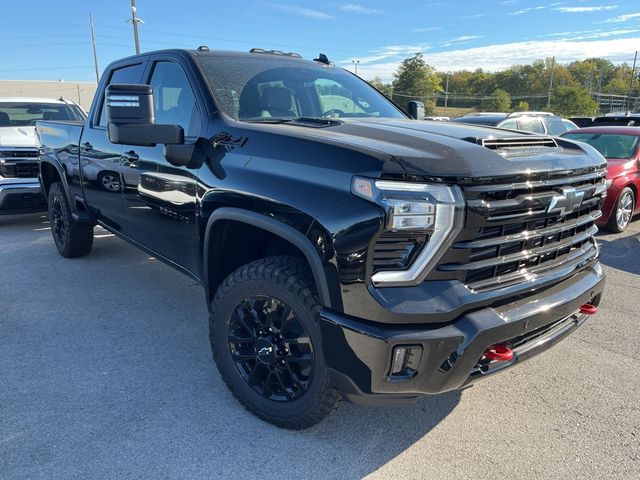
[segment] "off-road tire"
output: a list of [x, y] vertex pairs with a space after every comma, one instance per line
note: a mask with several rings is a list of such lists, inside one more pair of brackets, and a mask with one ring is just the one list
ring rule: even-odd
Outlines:
[[[331, 385], [321, 346], [318, 321], [321, 306], [316, 294], [312, 276], [305, 264], [293, 257], [280, 256], [261, 259], [240, 267], [226, 278], [218, 288], [213, 300], [210, 317], [210, 339], [214, 359], [222, 378], [235, 397], [251, 412], [260, 418], [279, 427], [289, 429], [303, 429], [313, 426], [325, 418], [333, 409], [339, 397], [338, 393]], [[238, 305], [246, 299], [256, 295], [269, 296], [283, 303], [292, 310], [296, 319], [306, 331], [312, 343], [314, 355], [313, 373], [307, 390], [301, 397], [294, 400], [281, 402], [265, 398], [255, 391], [243, 377], [233, 359], [228, 338], [231, 318]]]
[[62, 256], [68, 258], [80, 257], [86, 255], [91, 251], [93, 243], [93, 226], [77, 222], [73, 219], [72, 214], [63, 185], [59, 182], [54, 182], [49, 189], [48, 200], [48, 211], [52, 234], [56, 247]]

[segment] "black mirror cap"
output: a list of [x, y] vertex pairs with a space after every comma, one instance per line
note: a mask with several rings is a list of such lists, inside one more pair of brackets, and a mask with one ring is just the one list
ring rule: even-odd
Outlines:
[[143, 146], [155, 146], [158, 144], [180, 144], [184, 143], [184, 131], [182, 127], [178, 125], [133, 124], [128, 124], [108, 123], [107, 130], [110, 142], [116, 144]]
[[150, 85], [130, 84], [113, 84], [106, 87], [106, 118], [107, 124], [113, 123], [118, 124], [151, 124], [155, 123], [154, 105], [152, 88]]
[[195, 144], [182, 144], [178, 145], [172, 144], [164, 144], [164, 154], [165, 158], [171, 165], [178, 166], [183, 166], [189, 168], [199, 168], [201, 165], [197, 158], [195, 158], [195, 152], [196, 148]]
[[409, 101], [407, 104], [407, 112], [411, 118], [419, 120], [423, 120], [425, 116], [425, 110], [424, 103], [420, 101]]

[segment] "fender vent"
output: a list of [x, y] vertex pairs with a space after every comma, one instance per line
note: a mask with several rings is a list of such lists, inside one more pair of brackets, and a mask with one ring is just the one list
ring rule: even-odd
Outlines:
[[372, 259], [372, 264], [373, 274], [378, 271], [403, 270], [409, 266], [422, 247], [428, 240], [426, 235], [416, 235], [400, 234], [389, 232], [384, 232], [378, 239], [375, 246]]

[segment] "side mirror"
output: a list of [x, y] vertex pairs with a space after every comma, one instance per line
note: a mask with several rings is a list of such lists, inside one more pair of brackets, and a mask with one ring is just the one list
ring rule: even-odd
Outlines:
[[116, 144], [147, 146], [154, 146], [158, 144], [184, 144], [184, 133], [183, 128], [177, 125], [155, 125], [155, 119], [152, 87], [148, 85], [130, 84], [112, 84], [106, 88], [106, 112], [107, 130], [110, 142]]
[[412, 119], [423, 120], [425, 116], [425, 110], [423, 102], [419, 101], [409, 101], [407, 105], [407, 112]]

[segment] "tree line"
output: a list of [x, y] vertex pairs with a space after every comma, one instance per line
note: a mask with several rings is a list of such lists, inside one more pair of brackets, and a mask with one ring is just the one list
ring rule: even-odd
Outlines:
[[368, 82], [401, 106], [413, 99], [424, 101], [426, 112], [432, 112], [437, 100], [441, 106], [446, 96], [448, 106], [472, 108], [479, 110], [503, 112], [546, 109], [562, 116], [591, 116], [599, 113], [600, 106], [596, 100], [599, 95], [608, 94], [635, 97], [639, 96], [639, 86], [637, 77], [628, 64], [615, 65], [605, 58], [591, 58], [564, 64], [557, 64], [552, 57], [525, 65], [515, 65], [499, 72], [489, 72], [482, 69], [439, 72], [426, 63], [420, 52], [400, 63], [392, 82], [386, 84], [378, 76]]

